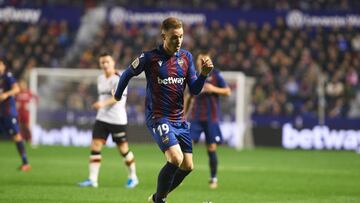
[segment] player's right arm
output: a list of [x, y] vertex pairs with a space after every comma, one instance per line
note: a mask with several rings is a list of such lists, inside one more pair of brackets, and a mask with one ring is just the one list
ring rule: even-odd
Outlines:
[[117, 102], [113, 97], [111, 97], [107, 99], [102, 101], [98, 101], [92, 104], [92, 108], [93, 108], [97, 110], [104, 107], [113, 105], [114, 104]]
[[121, 98], [125, 89], [127, 86], [131, 78], [140, 74], [144, 69], [146, 65], [146, 53], [142, 53], [139, 57], [134, 60], [122, 74], [119, 80], [118, 84], [114, 93], [114, 99], [117, 101], [121, 100]]

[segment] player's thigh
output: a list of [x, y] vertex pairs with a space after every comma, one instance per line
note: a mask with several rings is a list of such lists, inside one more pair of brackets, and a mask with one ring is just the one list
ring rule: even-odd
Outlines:
[[162, 120], [151, 121], [147, 123], [147, 126], [149, 131], [161, 150], [164, 152], [171, 147], [175, 145], [179, 144], [179, 142], [176, 137], [175, 134], [176, 133], [174, 128], [170, 122], [165, 119], [160, 119]]
[[190, 136], [195, 143], [197, 143], [199, 141], [201, 134], [204, 130], [203, 126], [202, 126], [201, 122], [197, 121], [191, 121], [190, 124]]
[[206, 125], [205, 130], [205, 139], [207, 144], [221, 144], [223, 140], [223, 139], [219, 124], [217, 123], [212, 123], [208, 122]]

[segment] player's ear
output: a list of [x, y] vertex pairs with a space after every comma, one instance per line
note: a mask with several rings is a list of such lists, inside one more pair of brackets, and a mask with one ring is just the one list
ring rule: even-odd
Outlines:
[[166, 38], [165, 32], [162, 32], [161, 35], [162, 39], [165, 40]]

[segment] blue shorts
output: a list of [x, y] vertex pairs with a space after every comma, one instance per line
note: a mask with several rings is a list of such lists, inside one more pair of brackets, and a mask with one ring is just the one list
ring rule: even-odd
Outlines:
[[196, 144], [199, 140], [201, 134], [203, 131], [205, 135], [205, 139], [207, 144], [211, 144], [215, 143], [217, 144], [221, 144], [223, 140], [221, 131], [218, 123], [212, 123], [204, 121], [191, 121], [190, 124], [190, 133], [191, 137]]
[[147, 126], [154, 139], [157, 143], [159, 147], [163, 152], [165, 151], [170, 147], [174, 145], [179, 144], [182, 151], [183, 152], [188, 153], [192, 153], [192, 141], [190, 135], [190, 131], [189, 126], [187, 122], [173, 122], [169, 121], [166, 119], [161, 119], [157, 120], [152, 120], [147, 122]]
[[0, 132], [5, 134], [8, 135], [13, 136], [19, 133], [20, 132], [18, 123], [18, 119], [15, 117], [0, 117]]

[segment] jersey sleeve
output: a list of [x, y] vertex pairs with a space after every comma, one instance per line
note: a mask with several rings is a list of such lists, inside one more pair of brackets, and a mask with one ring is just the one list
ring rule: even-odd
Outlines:
[[[117, 77], [114, 83], [113, 83], [111, 88], [115, 90], [116, 90], [119, 82], [120, 82], [121, 72], [118, 72], [116, 73]], [[123, 92], [123, 95], [121, 96], [126, 96], [127, 94], [128, 87], [127, 86]]]
[[136, 76], [140, 74], [140, 73], [144, 71], [147, 63], [147, 54], [145, 53], [143, 53], [133, 61], [127, 68], [131, 70], [133, 75]]
[[190, 87], [190, 84], [194, 83], [197, 78], [197, 75], [193, 59], [192, 55], [190, 53], [187, 55], [189, 59], [189, 67], [187, 75], [187, 79], [189, 87]]
[[16, 80], [13, 76], [11, 72], [7, 72], [6, 75], [6, 81], [9, 85], [10, 89], [12, 86], [12, 85], [16, 83]]
[[220, 72], [217, 72], [216, 76], [217, 78], [217, 86], [223, 88], [227, 87], [228, 86], [225, 80]]
[[122, 74], [120, 77], [119, 81], [115, 90], [114, 98], [118, 101], [120, 100], [131, 78], [138, 75], [142, 72], [144, 71], [147, 66], [147, 54], [145, 53], [143, 53], [131, 63]]
[[192, 55], [189, 53], [187, 54], [189, 61], [189, 66], [187, 74], [187, 83], [189, 87], [191, 94], [196, 95], [200, 93], [202, 89], [207, 77], [202, 75], [202, 74], [197, 75], [194, 64]]

